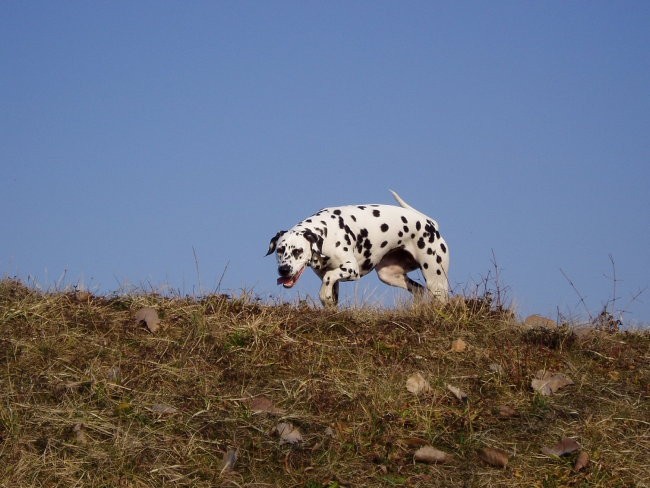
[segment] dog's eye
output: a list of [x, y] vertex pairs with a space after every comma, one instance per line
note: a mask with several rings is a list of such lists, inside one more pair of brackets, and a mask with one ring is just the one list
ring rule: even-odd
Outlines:
[[285, 250], [285, 248], [284, 247], [280, 247], [277, 249], [277, 253], [280, 255], [284, 254]]
[[297, 259], [298, 258], [302, 255], [303, 251], [302, 249], [294, 249], [292, 252], [293, 257]]

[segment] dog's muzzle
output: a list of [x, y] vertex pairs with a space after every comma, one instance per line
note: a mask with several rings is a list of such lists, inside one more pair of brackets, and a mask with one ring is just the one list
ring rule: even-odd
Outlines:
[[300, 277], [306, 267], [302, 267], [298, 272], [291, 276], [291, 266], [287, 265], [282, 265], [278, 267], [278, 273], [280, 276], [277, 280], [277, 284], [282, 284], [285, 288], [289, 288], [293, 287]]

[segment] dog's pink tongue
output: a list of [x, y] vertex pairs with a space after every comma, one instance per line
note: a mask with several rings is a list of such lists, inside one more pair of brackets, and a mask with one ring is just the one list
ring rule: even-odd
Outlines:
[[292, 288], [295, 283], [294, 279], [291, 277], [280, 277], [276, 280], [278, 285], [282, 284], [285, 288]]

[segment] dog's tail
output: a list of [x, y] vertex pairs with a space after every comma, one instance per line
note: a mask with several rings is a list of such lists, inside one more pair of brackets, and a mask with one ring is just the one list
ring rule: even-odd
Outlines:
[[409, 205], [394, 191], [389, 189], [389, 190], [392, 194], [401, 207], [406, 208], [413, 210], [415, 210], [414, 208]]
[[420, 214], [428, 220], [432, 222], [437, 229], [438, 227], [438, 223], [418, 210], [412, 207], [408, 204], [394, 191], [389, 189], [389, 190], [402, 208], [406, 208], [414, 211]]

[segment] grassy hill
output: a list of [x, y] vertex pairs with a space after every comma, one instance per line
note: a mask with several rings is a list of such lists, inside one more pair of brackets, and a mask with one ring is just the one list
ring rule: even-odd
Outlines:
[[[419, 305], [398, 310], [359, 309], [334, 311], [299, 305], [264, 306], [250, 299], [213, 295], [200, 298], [170, 298], [152, 294], [98, 297], [83, 293], [42, 293], [11, 280], [0, 281], [0, 487], [153, 487], [170, 486], [215, 487], [466, 487], [647, 486], [650, 482], [650, 334], [636, 332], [618, 333], [590, 332], [577, 335], [567, 328], [524, 327], [488, 298], [461, 299], [445, 307]], [[533, 389], [530, 382], [543, 372], [564, 374], [574, 382], [547, 396]], [[427, 463], [413, 460], [417, 450], [429, 445], [447, 454], [443, 462]], [[152, 307], [160, 318], [160, 328], [153, 333], [135, 317], [143, 307]], [[566, 438], [577, 440], [579, 449], [560, 457], [543, 450]], [[574, 464], [579, 455], [590, 458], [587, 467], [576, 471]]]

